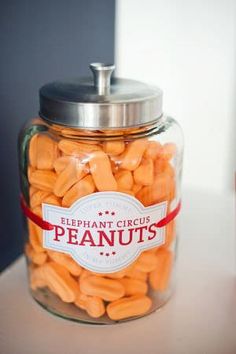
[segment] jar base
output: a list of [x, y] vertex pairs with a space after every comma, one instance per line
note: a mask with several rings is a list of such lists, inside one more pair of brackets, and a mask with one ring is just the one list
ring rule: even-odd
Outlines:
[[[59, 317], [83, 324], [102, 325], [107, 325], [120, 323], [129, 321], [137, 319], [145, 316], [150, 314], [154, 312], [166, 304], [169, 300], [173, 294], [174, 286], [171, 286], [166, 292], [160, 293], [155, 292], [155, 296], [152, 307], [148, 312], [144, 314], [139, 316], [129, 317], [129, 318], [117, 321], [111, 320], [106, 314], [99, 318], [91, 318], [84, 310], [80, 309], [72, 303], [65, 303], [61, 301], [58, 297], [49, 290], [47, 288], [39, 289], [35, 291], [30, 291], [33, 298], [38, 304], [49, 312]], [[149, 294], [153, 299], [153, 294]]]

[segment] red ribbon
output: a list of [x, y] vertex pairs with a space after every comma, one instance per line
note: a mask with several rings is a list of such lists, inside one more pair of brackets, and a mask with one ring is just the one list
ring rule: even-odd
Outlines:
[[41, 228], [45, 230], [53, 230], [54, 228], [54, 226], [48, 222], [43, 220], [42, 218], [31, 211], [26, 204], [24, 199], [22, 195], [20, 197], [20, 202], [21, 208], [25, 216], [27, 217], [37, 225]]
[[159, 221], [156, 225], [156, 227], [160, 228], [167, 225], [170, 221], [171, 221], [179, 214], [181, 207], [181, 202], [180, 200], [176, 208], [172, 211], [164, 218]]
[[[44, 230], [53, 230], [54, 226], [48, 222], [43, 220], [41, 217], [32, 212], [28, 206], [27, 206], [25, 201], [22, 195], [20, 197], [20, 202], [21, 208], [25, 216], [27, 217], [37, 225]], [[177, 216], [181, 208], [181, 201], [180, 201], [175, 209], [172, 211], [165, 217], [159, 221], [156, 225], [156, 227], [160, 228], [167, 225], [170, 222]]]

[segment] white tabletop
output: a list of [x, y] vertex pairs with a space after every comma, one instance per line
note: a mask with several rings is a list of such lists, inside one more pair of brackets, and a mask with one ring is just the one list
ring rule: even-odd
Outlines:
[[27, 288], [25, 263], [23, 259], [19, 259], [0, 276], [0, 354], [46, 354], [50, 353], [63, 354], [101, 354], [133, 354], [149, 353], [168, 354], [236, 354], [236, 286], [234, 228], [234, 205], [232, 196], [223, 196], [211, 194], [203, 191], [186, 191], [184, 200], [181, 220], [182, 230], [179, 250], [178, 271], [178, 283], [176, 291], [169, 303], [156, 313], [138, 320], [110, 326], [100, 326], [82, 325], [55, 317], [44, 310], [30, 297]]

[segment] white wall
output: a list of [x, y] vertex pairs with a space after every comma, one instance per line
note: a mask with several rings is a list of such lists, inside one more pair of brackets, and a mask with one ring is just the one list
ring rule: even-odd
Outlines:
[[225, 192], [233, 187], [235, 164], [236, 142], [234, 143], [236, 126], [236, 106], [235, 102], [236, 80], [236, 0], [117, 0], [116, 43], [116, 60], [117, 68], [116, 72], [118, 76], [134, 78], [160, 86], [164, 91], [164, 108], [165, 112], [177, 119], [183, 127], [185, 138], [184, 185], [204, 188], [221, 192]]

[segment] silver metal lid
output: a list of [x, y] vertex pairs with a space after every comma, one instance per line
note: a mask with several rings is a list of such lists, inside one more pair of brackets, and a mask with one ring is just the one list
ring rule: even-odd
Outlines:
[[138, 81], [116, 78], [111, 78], [113, 70], [116, 69], [114, 65], [99, 63], [94, 63], [89, 65], [93, 73], [94, 79], [90, 78], [78, 79], [67, 81], [55, 82], [44, 85], [40, 90], [40, 110], [39, 115], [48, 122], [73, 127], [92, 129], [106, 129], [132, 127], [147, 124], [153, 122], [162, 116], [162, 92], [159, 88], [153, 87]]

